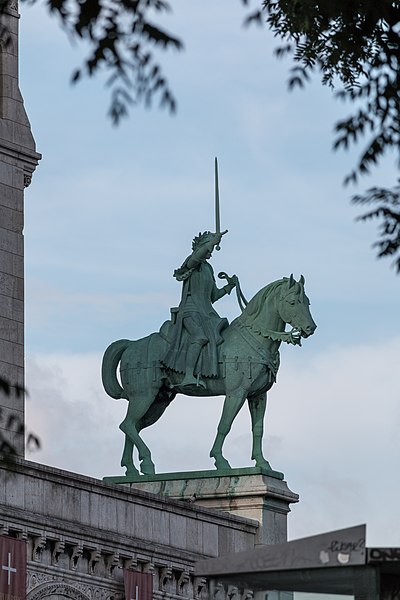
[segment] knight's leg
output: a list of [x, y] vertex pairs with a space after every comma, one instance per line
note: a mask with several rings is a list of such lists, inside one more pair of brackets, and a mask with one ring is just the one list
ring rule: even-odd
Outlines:
[[189, 386], [198, 385], [204, 388], [206, 387], [202, 380], [194, 375], [195, 368], [201, 352], [202, 348], [208, 341], [204, 333], [201, 325], [201, 321], [197, 315], [194, 313], [184, 318], [183, 324], [189, 333], [190, 337], [190, 344], [186, 356], [186, 368], [184, 378], [180, 385], [183, 386]]
[[262, 443], [264, 428], [264, 419], [266, 408], [266, 393], [265, 393], [253, 398], [248, 399], [249, 408], [251, 416], [253, 441], [252, 452], [251, 458], [256, 461], [256, 466], [265, 468], [270, 470], [271, 468], [269, 462], [264, 458], [263, 454]]
[[233, 393], [227, 394], [224, 402], [222, 414], [217, 430], [217, 434], [209, 456], [214, 458], [216, 468], [220, 470], [231, 468], [229, 462], [224, 457], [222, 453], [222, 449], [225, 439], [231, 428], [233, 422], [244, 402], [246, 397], [246, 391], [238, 390]]

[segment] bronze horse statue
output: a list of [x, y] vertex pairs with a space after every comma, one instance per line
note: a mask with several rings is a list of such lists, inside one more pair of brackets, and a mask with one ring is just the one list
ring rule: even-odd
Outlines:
[[[301, 346], [301, 337], [306, 338], [314, 333], [316, 326], [309, 309], [309, 300], [304, 291], [304, 276], [297, 283], [292, 276], [271, 283], [258, 291], [242, 312], [222, 333], [223, 341], [219, 346], [218, 378], [205, 378], [206, 389], [195, 385], [191, 390], [179, 388], [184, 375], [164, 367], [162, 361], [169, 347], [169, 332], [172, 326], [171, 320], [164, 323], [159, 332], [138, 340], [118, 340], [108, 347], [103, 357], [102, 370], [103, 385], [107, 393], [115, 399], [124, 398], [129, 402], [126, 416], [120, 426], [125, 435], [125, 441], [121, 464], [126, 470], [126, 476], [136, 476], [140, 474], [133, 464], [133, 452], [135, 445], [138, 450], [141, 474], [155, 474], [155, 469], [150, 450], [140, 436], [140, 431], [156, 422], [178, 392], [190, 396], [213, 396], [226, 395], [216, 437], [210, 453], [218, 470], [227, 470], [231, 468], [222, 451], [223, 444], [239, 411], [247, 398], [252, 422], [252, 458], [257, 466], [270, 470], [270, 465], [263, 455], [262, 443], [267, 392], [274, 384], [279, 366], [279, 348], [282, 341]], [[120, 368], [121, 386], [117, 378], [118, 364]], [[293, 330], [285, 332], [285, 324], [290, 324]]]

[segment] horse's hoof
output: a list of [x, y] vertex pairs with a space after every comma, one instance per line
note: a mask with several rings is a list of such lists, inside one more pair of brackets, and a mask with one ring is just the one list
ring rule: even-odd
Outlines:
[[[140, 475], [139, 471], [134, 467], [128, 467], [126, 466], [126, 470], [125, 475], [127, 477], [136, 477]], [[125, 465], [121, 465], [124, 466], [125, 466]]]
[[256, 461], [256, 462], [255, 466], [266, 470], [271, 470], [272, 472], [272, 469], [269, 462], [265, 459], [261, 461]]
[[215, 458], [215, 463], [214, 463], [217, 470], [231, 470], [231, 466], [227, 460], [223, 457], [221, 457], [217, 458], [219, 459]]
[[153, 462], [149, 459], [143, 459], [140, 464], [140, 469], [142, 474], [145, 475], [154, 475], [155, 473], [155, 466]]

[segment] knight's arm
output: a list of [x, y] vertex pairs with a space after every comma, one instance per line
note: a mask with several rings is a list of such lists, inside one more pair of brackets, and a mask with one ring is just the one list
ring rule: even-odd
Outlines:
[[207, 244], [200, 247], [193, 251], [186, 261], [186, 265], [189, 269], [193, 269], [206, 260], [209, 252], [209, 245]]
[[222, 237], [228, 231], [213, 234], [208, 242], [201, 246], [195, 249], [185, 262], [188, 268], [192, 269], [197, 267], [201, 263], [205, 261], [213, 251], [216, 246], [218, 246], [221, 241]]
[[211, 298], [212, 303], [216, 302], [218, 300], [227, 294], [230, 294], [232, 290], [235, 286], [235, 283], [232, 281], [228, 281], [226, 285], [221, 288], [218, 288], [214, 282], [214, 286], [212, 291]]
[[193, 251], [191, 255], [186, 258], [182, 266], [174, 271], [174, 276], [178, 281], [182, 281], [188, 278], [191, 274], [194, 269], [202, 262], [206, 260], [207, 252], [207, 248], [202, 247]]
[[202, 245], [195, 249], [185, 262], [186, 262], [187, 267], [192, 269], [196, 267], [207, 259], [213, 251], [215, 246], [221, 241], [222, 234], [214, 234], [213, 238], [206, 243]]

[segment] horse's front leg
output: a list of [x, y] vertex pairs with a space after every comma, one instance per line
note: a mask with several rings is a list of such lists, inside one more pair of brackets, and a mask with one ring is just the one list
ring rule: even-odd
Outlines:
[[252, 436], [253, 440], [252, 447], [252, 453], [251, 458], [256, 461], [256, 466], [271, 470], [269, 462], [264, 458], [262, 446], [262, 442], [264, 430], [264, 418], [266, 410], [267, 397], [266, 392], [257, 396], [248, 398], [248, 401], [252, 425]]
[[216, 437], [209, 456], [215, 459], [215, 467], [219, 470], [223, 470], [232, 469], [229, 463], [222, 454], [222, 449], [225, 439], [231, 428], [233, 422], [244, 402], [246, 398], [246, 392], [243, 390], [236, 390], [235, 392], [227, 393], [224, 403], [221, 418], [218, 425]]

